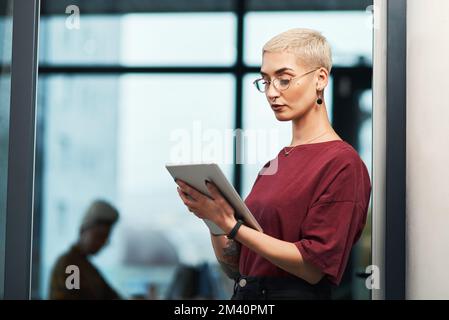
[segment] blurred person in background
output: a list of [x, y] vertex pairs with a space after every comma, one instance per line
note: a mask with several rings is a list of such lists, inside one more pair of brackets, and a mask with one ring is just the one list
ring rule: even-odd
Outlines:
[[[110, 286], [96, 267], [90, 262], [89, 258], [97, 253], [107, 245], [112, 230], [119, 217], [118, 210], [105, 201], [100, 200], [96, 200], [88, 208], [82, 221], [80, 228], [79, 237], [76, 243], [65, 253], [58, 258], [53, 268], [51, 276], [49, 299], [54, 299], [63, 300], [67, 299], [74, 300], [102, 300], [121, 299], [120, 295]], [[80, 277], [76, 280], [72, 277]]]

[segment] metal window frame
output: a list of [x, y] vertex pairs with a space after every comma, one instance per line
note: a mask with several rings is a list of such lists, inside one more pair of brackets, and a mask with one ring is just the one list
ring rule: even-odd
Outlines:
[[407, 21], [407, 11], [406, 0], [387, 1], [387, 56], [386, 75], [387, 79], [386, 96], [386, 164], [385, 223], [385, 290], [385, 299], [405, 299], [406, 287], [406, 170], [406, 85]]
[[381, 285], [372, 289], [372, 299], [379, 300], [397, 300], [406, 298], [406, 280], [405, 276], [406, 266], [406, 202], [406, 63], [406, 30], [407, 24], [406, 15], [407, 11], [406, 0], [374, 0], [375, 13], [373, 83], [373, 194], [372, 259], [376, 272], [373, 277], [378, 276], [374, 283]]
[[34, 168], [35, 151], [35, 130], [37, 67], [38, 33], [40, 0], [13, 0], [13, 36], [11, 74], [11, 93], [8, 168], [7, 197], [6, 222], [5, 251], [4, 299], [30, 299], [32, 237], [33, 211]]
[[[172, 12], [219, 12], [232, 11], [232, 9], [240, 0], [193, 1], [185, 0], [131, 1], [126, 2], [120, 1], [100, 0], [43, 0], [41, 15], [57, 15], [62, 13], [68, 5], [77, 5], [84, 14], [114, 14], [156, 12], [163, 13]], [[323, 11], [343, 10], [347, 11], [356, 10], [363, 10], [372, 4], [372, 0], [346, 0], [342, 1], [336, 0], [297, 0], [293, 1], [289, 0], [243, 0], [248, 11], [282, 11], [286, 10]]]

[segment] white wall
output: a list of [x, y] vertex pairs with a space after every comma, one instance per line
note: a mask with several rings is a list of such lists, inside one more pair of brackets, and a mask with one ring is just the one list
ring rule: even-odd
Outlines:
[[448, 58], [449, 44], [448, 36], [449, 30], [449, 0], [407, 0], [407, 156], [407, 291], [407, 299], [449, 299], [449, 118], [449, 104], [448, 100], [449, 78], [449, 62]]

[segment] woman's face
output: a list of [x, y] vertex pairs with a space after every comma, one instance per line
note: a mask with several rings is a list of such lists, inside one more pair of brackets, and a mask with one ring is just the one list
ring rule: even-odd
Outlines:
[[327, 76], [323, 77], [324, 68], [300, 77], [302, 75], [317, 68], [313, 66], [308, 67], [300, 64], [297, 57], [293, 54], [288, 52], [264, 52], [261, 70], [262, 77], [267, 80], [296, 78], [290, 81], [288, 89], [281, 91], [275, 88], [272, 82], [265, 92], [268, 101], [276, 117], [280, 121], [286, 121], [301, 118], [316, 105], [317, 95], [317, 88], [321, 85], [324, 90], [323, 81], [327, 84]]

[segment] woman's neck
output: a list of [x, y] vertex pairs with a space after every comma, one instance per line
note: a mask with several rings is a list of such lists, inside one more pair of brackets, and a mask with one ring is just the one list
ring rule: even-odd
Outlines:
[[328, 117], [325, 104], [313, 108], [301, 117], [292, 120], [292, 139], [291, 144], [292, 146], [306, 143], [313, 139], [317, 139], [312, 141], [313, 143], [326, 141], [339, 139], [339, 136], [336, 134], [331, 125]]

